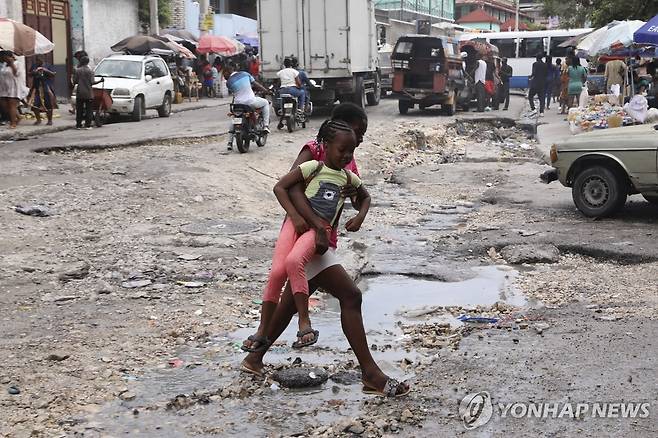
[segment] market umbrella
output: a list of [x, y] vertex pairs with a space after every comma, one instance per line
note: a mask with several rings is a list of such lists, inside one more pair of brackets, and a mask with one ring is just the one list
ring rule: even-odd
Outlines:
[[161, 30], [160, 34], [167, 34], [193, 42], [197, 42], [200, 40], [196, 36], [187, 30], [171, 28], [168, 28]]
[[195, 42], [181, 38], [171, 34], [162, 34], [159, 36], [166, 38], [168, 41], [175, 42], [181, 45], [191, 52], [195, 51], [198, 44], [199, 43]]
[[244, 52], [245, 48], [244, 44], [234, 39], [225, 36], [207, 35], [203, 35], [199, 40], [199, 44], [197, 48], [197, 52], [203, 54], [212, 53], [224, 56], [232, 56]]
[[473, 39], [460, 42], [460, 51], [466, 52], [471, 56], [475, 52], [481, 55], [483, 59], [493, 59], [493, 57], [497, 57], [499, 54], [498, 48], [494, 45], [487, 42], [481, 39]]
[[656, 15], [633, 33], [633, 41], [637, 44], [645, 44], [658, 45], [658, 15]]
[[115, 52], [126, 52], [132, 54], [145, 54], [154, 49], [163, 50], [172, 50], [172, 48], [167, 45], [167, 41], [156, 37], [143, 35], [137, 35], [126, 38], [112, 46], [111, 50]]
[[[609, 24], [603, 28], [596, 31], [581, 41], [576, 47], [577, 53], [581, 56], [598, 56], [611, 53], [629, 47], [633, 44], [633, 36], [634, 32], [644, 25], [644, 22], [639, 20], [629, 20], [625, 21], [616, 21]], [[605, 32], [598, 32], [604, 28]]]
[[48, 53], [54, 49], [54, 44], [39, 32], [28, 26], [10, 19], [4, 18], [0, 18], [0, 48], [14, 52], [17, 56], [29, 56]]
[[593, 32], [593, 30], [579, 35], [574, 36], [568, 39], [562, 43], [557, 46], [561, 48], [575, 47], [585, 38]]
[[246, 34], [240, 34], [236, 35], [236, 39], [246, 45], [249, 45], [253, 47], [259, 47], [259, 38], [257, 34], [253, 33], [248, 33]]
[[179, 56], [186, 59], [196, 59], [196, 56], [189, 50], [186, 47], [179, 43], [172, 41], [171, 41], [167, 43], [167, 44], [178, 53]]

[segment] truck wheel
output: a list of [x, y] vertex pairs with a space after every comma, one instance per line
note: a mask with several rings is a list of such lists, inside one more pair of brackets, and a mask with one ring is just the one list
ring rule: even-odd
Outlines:
[[373, 93], [368, 93], [366, 97], [367, 97], [367, 101], [368, 105], [372, 106], [376, 106], [380, 103], [381, 93], [382, 93], [381, 88], [381, 83], [380, 76], [378, 73], [375, 76], [374, 91]]
[[407, 114], [410, 107], [410, 103], [408, 101], [404, 100], [399, 100], [398, 103], [399, 112], [401, 115], [405, 115]]
[[365, 89], [363, 81], [363, 77], [359, 76], [355, 76], [355, 90], [353, 96], [353, 101], [358, 107], [365, 108], [367, 104], [367, 101]]
[[594, 165], [585, 169], [579, 173], [575, 179], [572, 189], [572, 197], [574, 202], [577, 207], [585, 216], [592, 217], [603, 217], [612, 215], [624, 205], [627, 197], [627, 191], [624, 185], [624, 180], [623, 175], [607, 167], [598, 165]]

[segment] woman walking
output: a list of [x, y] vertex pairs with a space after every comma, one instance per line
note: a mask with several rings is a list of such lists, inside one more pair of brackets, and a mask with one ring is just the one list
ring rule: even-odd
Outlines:
[[5, 113], [9, 120], [9, 129], [15, 129], [19, 122], [18, 109], [18, 105], [21, 98], [25, 97], [21, 89], [21, 85], [19, 81], [19, 73], [15, 61], [15, 57], [11, 51], [0, 51], [0, 109]]
[[[345, 335], [360, 365], [364, 392], [393, 397], [405, 395], [411, 390], [406, 383], [390, 378], [381, 370], [372, 357], [367, 341], [361, 311], [361, 292], [342, 266], [335, 254], [337, 230], [333, 230], [328, 241], [322, 241], [323, 234], [319, 233], [320, 238], [316, 242], [316, 252], [321, 254], [323, 246], [329, 248], [323, 255], [316, 254], [307, 265], [307, 276], [311, 293], [320, 287], [339, 300], [341, 311], [341, 324]], [[240, 370], [263, 377], [263, 358], [270, 346], [283, 332], [296, 312], [295, 301], [288, 283], [278, 304], [271, 303], [268, 307], [263, 307], [262, 312], [269, 312], [267, 327], [260, 325], [257, 333], [265, 344], [261, 349], [246, 356], [241, 365]], [[332, 112], [332, 120], [344, 122], [351, 126], [356, 136], [357, 145], [361, 143], [367, 128], [367, 116], [362, 109], [353, 104], [341, 104]], [[300, 232], [307, 231], [309, 224], [321, 223], [321, 218], [317, 217], [308, 203], [302, 186], [299, 184], [288, 190], [299, 217], [304, 219], [295, 224], [296, 231]], [[326, 148], [321, 140], [307, 142], [291, 167], [295, 168], [301, 164], [311, 160], [324, 161], [326, 156]], [[258, 348], [259, 344], [258, 340], [247, 340], [244, 345], [248, 348]], [[359, 175], [356, 165], [353, 159], [345, 168]], [[343, 196], [352, 197], [356, 195], [355, 190], [343, 190]]]
[[574, 106], [578, 106], [578, 99], [580, 94], [587, 79], [587, 73], [585, 68], [581, 66], [579, 58], [573, 55], [568, 71], [569, 82], [568, 83], [569, 109]]
[[32, 107], [36, 118], [35, 125], [41, 124], [41, 112], [45, 112], [47, 117], [47, 125], [52, 125], [53, 109], [56, 108], [56, 99], [53, 85], [53, 81], [56, 74], [53, 68], [45, 64], [43, 56], [37, 56], [35, 62], [29, 70], [29, 74], [32, 78], [32, 88], [30, 92], [31, 96], [28, 100], [32, 100]]

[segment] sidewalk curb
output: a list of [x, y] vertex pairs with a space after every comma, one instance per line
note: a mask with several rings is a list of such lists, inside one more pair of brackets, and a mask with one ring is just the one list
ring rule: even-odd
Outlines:
[[[53, 133], [55, 133], [74, 129], [76, 125], [72, 124], [72, 125], [45, 127], [28, 132], [30, 133], [14, 132], [0, 133], [0, 141], [23, 141], [31, 138]], [[223, 102], [216, 105], [202, 104], [194, 106], [175, 109], [173, 106], [171, 113], [174, 114], [190, 111], [211, 108], [217, 108], [229, 105], [229, 102]], [[146, 119], [156, 118], [158, 116], [143, 117]]]
[[106, 150], [111, 149], [116, 149], [149, 145], [156, 145], [166, 141], [173, 141], [185, 139], [194, 140], [202, 140], [210, 137], [227, 135], [229, 131], [222, 131], [199, 136], [189, 136], [159, 137], [120, 143], [106, 144], [83, 144], [75, 145], [53, 146], [48, 146], [31, 149], [31, 152], [46, 154], [61, 152], [85, 151], [89, 152]]

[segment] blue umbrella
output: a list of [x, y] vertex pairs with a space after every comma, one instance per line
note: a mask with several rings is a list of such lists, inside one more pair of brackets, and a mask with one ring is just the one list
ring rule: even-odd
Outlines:
[[647, 44], [658, 45], [658, 15], [656, 15], [641, 27], [634, 33], [633, 38], [634, 43], [639, 44]]

